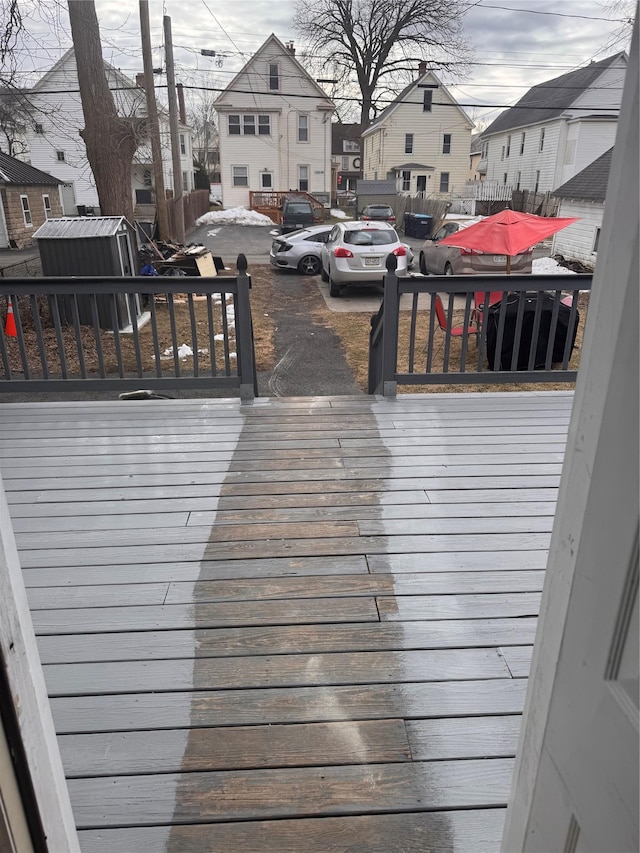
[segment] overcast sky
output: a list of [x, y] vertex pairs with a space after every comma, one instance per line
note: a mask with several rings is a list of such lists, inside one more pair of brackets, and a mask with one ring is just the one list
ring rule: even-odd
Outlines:
[[[464, 20], [465, 35], [473, 47], [477, 63], [458, 86], [446, 72], [439, 75], [472, 118], [493, 120], [505, 106], [515, 103], [531, 86], [558, 76], [593, 60], [597, 61], [629, 46], [617, 39], [622, 25], [618, 21], [635, 8], [633, 0], [544, 0], [542, 0], [469, 0], [469, 9]], [[171, 18], [177, 80], [188, 86], [224, 86], [273, 31], [282, 41], [295, 41], [299, 59], [304, 63], [303, 47], [290, 23], [298, 0], [175, 0], [149, 0], [154, 63], [162, 66], [163, 14]], [[139, 4], [137, 0], [96, 0], [105, 59], [132, 77], [141, 70]], [[27, 46], [22, 65], [27, 71], [31, 61], [36, 69], [44, 72], [71, 44], [65, 3], [61, 3], [56, 14], [48, 3], [52, 18], [31, 27], [39, 31], [38, 44]], [[217, 51], [215, 59], [200, 56], [201, 48]]]

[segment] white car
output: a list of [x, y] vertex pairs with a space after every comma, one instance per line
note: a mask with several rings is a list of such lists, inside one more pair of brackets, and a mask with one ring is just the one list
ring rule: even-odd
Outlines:
[[321, 248], [322, 269], [321, 274], [323, 280], [329, 282], [330, 295], [336, 297], [340, 295], [342, 286], [346, 286], [360, 283], [381, 282], [386, 272], [386, 259], [389, 254], [395, 254], [397, 261], [396, 275], [406, 275], [408, 267], [408, 255], [407, 248], [400, 240], [394, 227], [385, 222], [348, 221], [337, 223], [333, 228], [326, 243]]

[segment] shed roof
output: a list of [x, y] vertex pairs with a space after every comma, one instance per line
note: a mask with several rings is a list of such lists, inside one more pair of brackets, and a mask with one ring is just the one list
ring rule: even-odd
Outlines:
[[122, 230], [123, 222], [128, 228], [132, 228], [123, 216], [101, 217], [67, 217], [47, 220], [33, 235], [34, 239], [68, 239], [112, 237]]
[[622, 60], [626, 61], [626, 54], [622, 52], [602, 60], [534, 86], [512, 107], [501, 113], [483, 133], [483, 137], [515, 128], [538, 124], [559, 117], [573, 105], [597, 80], [607, 68]]
[[564, 184], [552, 192], [554, 196], [562, 198], [570, 198], [604, 202], [606, 194], [613, 150], [613, 146], [607, 151]]
[[56, 186], [64, 182], [55, 177], [32, 166], [5, 153], [0, 152], [0, 180], [10, 184], [18, 185], [45, 186]]

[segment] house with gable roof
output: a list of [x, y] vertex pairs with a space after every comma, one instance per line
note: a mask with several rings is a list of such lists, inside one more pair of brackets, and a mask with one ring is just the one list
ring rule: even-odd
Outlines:
[[477, 170], [484, 179], [509, 185], [515, 189], [542, 193], [554, 191], [599, 157], [614, 144], [627, 62], [626, 53], [619, 53], [533, 87], [512, 107], [502, 113], [482, 134], [483, 145], [482, 158]]
[[[26, 130], [30, 161], [33, 166], [60, 179], [64, 215], [77, 216], [79, 209], [89, 208], [99, 212], [99, 201], [94, 179], [86, 154], [85, 144], [79, 133], [85, 124], [79, 89], [75, 52], [72, 47], [61, 58], [34, 86], [29, 96], [33, 107], [33, 123]], [[144, 88], [105, 62], [105, 71], [119, 116], [146, 116], [146, 100]], [[132, 193], [134, 202], [151, 202], [153, 187], [153, 164], [150, 141], [143, 141], [137, 151], [132, 164]], [[184, 120], [178, 123], [183, 192], [194, 189], [193, 161], [191, 131]], [[168, 112], [159, 106], [159, 121], [165, 188], [173, 187], [173, 170]]]
[[363, 178], [367, 180], [397, 179], [397, 191], [411, 194], [422, 193], [424, 197], [449, 198], [452, 192], [463, 187], [469, 176], [471, 137], [473, 122], [433, 72], [426, 70], [426, 63], [420, 63], [418, 78], [406, 87], [362, 134], [362, 158]]
[[26, 248], [33, 244], [33, 234], [45, 221], [62, 215], [59, 187], [61, 181], [51, 175], [41, 171], [22, 161], [0, 151], [0, 249], [10, 248], [21, 249]]
[[332, 137], [331, 118], [336, 106], [295, 57], [293, 43], [284, 44], [272, 33], [216, 100], [214, 106], [219, 116], [219, 138], [222, 198], [225, 207], [249, 206], [250, 191], [304, 191], [329, 204], [331, 191], [331, 155]]

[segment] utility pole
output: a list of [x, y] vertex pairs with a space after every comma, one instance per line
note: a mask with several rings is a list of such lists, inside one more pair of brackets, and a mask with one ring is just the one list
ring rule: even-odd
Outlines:
[[185, 235], [182, 180], [179, 139], [177, 93], [175, 79], [171, 25], [171, 20], [169, 16], [164, 16], [163, 20], [164, 28], [169, 110], [171, 143], [173, 170], [173, 195], [175, 222], [175, 238], [177, 242], [184, 243]]
[[157, 216], [160, 239], [165, 242], [170, 238], [164, 181], [163, 163], [159, 128], [158, 113], [155, 95], [150, 34], [148, 0], [139, 0], [139, 9], [141, 30], [144, 76], [144, 81], [153, 166]]

